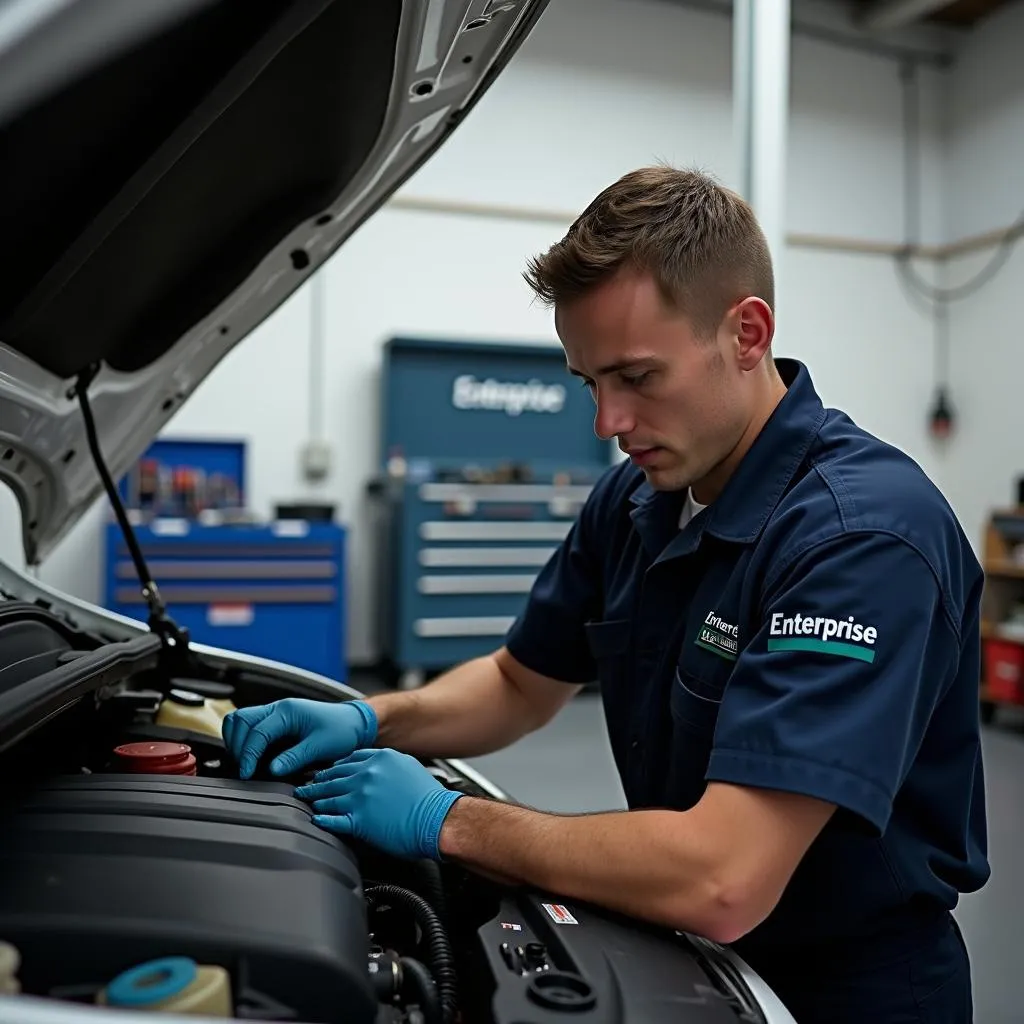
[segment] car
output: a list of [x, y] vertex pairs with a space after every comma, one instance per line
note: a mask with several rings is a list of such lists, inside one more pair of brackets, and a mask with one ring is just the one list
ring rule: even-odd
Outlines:
[[[218, 362], [299, 287], [443, 144], [537, 26], [544, 0], [4, 0], [0, 5], [0, 179], [6, 256], [0, 289], [0, 473], [17, 498], [26, 564], [37, 565], [96, 502], [110, 502], [131, 551], [148, 611], [142, 622], [64, 594], [6, 562], [0, 565], [0, 1016], [5, 1024], [141, 1024], [160, 1011], [169, 1020], [245, 1019], [333, 1024], [590, 1021], [782, 1024], [793, 1020], [769, 988], [731, 950], [531, 888], [510, 888], [452, 863], [403, 862], [316, 828], [291, 779], [239, 778], [218, 728], [226, 710], [294, 696], [340, 702], [362, 696], [353, 688], [296, 667], [193, 642], [165, 606], [114, 486]], [[488, 800], [514, 799], [463, 762], [439, 759], [425, 764], [446, 785]]]

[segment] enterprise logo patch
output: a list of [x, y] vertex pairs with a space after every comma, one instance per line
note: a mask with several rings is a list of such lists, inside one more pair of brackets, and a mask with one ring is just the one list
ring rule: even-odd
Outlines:
[[878, 635], [876, 626], [865, 626], [852, 616], [837, 618], [815, 615], [773, 613], [770, 624], [768, 646], [769, 651], [801, 651], [823, 653], [872, 663], [876, 654], [875, 645]]

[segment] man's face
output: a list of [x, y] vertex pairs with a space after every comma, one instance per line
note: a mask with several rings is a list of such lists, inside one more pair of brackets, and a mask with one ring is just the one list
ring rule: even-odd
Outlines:
[[[678, 490], [698, 484], [717, 469], [737, 447], [750, 424], [754, 399], [753, 383], [744, 365], [743, 347], [735, 329], [736, 317], [730, 313], [713, 337], [698, 336], [686, 316], [666, 305], [652, 277], [635, 273], [621, 273], [589, 294], [556, 311], [556, 328], [566, 354], [569, 368], [590, 389], [596, 404], [595, 431], [600, 438], [615, 439], [657, 490]], [[705, 500], [696, 486], [696, 500]]]

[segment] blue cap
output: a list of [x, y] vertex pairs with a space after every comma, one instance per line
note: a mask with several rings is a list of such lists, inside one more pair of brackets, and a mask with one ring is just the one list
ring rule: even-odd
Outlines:
[[122, 973], [112, 980], [105, 991], [108, 1005], [124, 1007], [143, 1007], [158, 1003], [177, 995], [189, 987], [197, 977], [198, 969], [195, 961], [186, 957], [168, 957], [145, 962]]

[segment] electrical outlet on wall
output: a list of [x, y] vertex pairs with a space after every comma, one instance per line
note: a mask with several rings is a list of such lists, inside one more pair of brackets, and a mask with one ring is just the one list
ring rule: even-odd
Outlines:
[[301, 463], [303, 475], [307, 480], [314, 481], [321, 480], [327, 476], [330, 470], [331, 452], [330, 446], [324, 441], [311, 440], [304, 445], [301, 454]]

